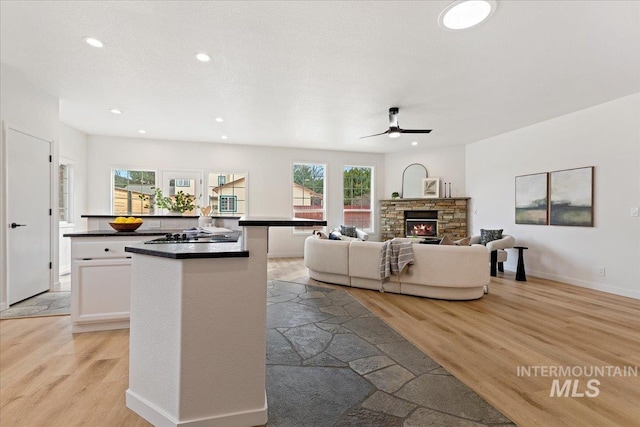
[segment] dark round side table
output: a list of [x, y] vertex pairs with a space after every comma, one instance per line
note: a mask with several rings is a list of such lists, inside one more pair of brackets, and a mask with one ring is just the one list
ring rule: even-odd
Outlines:
[[514, 246], [515, 249], [518, 249], [518, 258], [516, 276], [515, 280], [518, 281], [526, 281], [526, 276], [524, 263], [523, 252], [524, 250], [528, 249], [528, 247], [518, 246]]

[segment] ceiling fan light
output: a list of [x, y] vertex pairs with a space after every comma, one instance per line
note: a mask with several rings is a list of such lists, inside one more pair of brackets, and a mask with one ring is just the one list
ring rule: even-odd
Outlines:
[[488, 18], [495, 10], [496, 4], [494, 0], [458, 0], [449, 5], [439, 16], [439, 23], [442, 28], [449, 30], [461, 30], [469, 28], [479, 24]]
[[396, 138], [400, 136], [402, 134], [397, 130], [394, 130], [390, 131], [389, 134], [388, 134], [390, 138]]

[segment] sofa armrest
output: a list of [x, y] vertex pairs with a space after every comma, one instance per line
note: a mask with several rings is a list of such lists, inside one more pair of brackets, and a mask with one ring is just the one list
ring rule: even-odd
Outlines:
[[503, 239], [496, 240], [489, 242], [486, 246], [489, 251], [492, 251], [502, 249], [512, 248], [515, 244], [515, 237], [508, 235], [503, 235]]
[[470, 245], [476, 244], [480, 244], [480, 236], [478, 235], [476, 236], [472, 236], [470, 241]]
[[305, 267], [318, 272], [345, 275], [349, 276], [349, 248], [350, 242], [338, 240], [318, 239], [312, 236], [306, 238], [304, 246], [304, 263]]
[[357, 238], [363, 241], [367, 241], [369, 238], [369, 234], [360, 229], [356, 228], [356, 232]]

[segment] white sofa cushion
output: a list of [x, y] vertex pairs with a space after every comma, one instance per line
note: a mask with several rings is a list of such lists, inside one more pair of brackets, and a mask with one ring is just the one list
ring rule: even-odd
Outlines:
[[467, 246], [413, 245], [415, 262], [406, 272], [401, 275], [400, 280], [402, 284], [406, 283], [447, 287], [481, 287], [488, 284], [489, 280], [488, 267], [489, 253], [485, 246]]

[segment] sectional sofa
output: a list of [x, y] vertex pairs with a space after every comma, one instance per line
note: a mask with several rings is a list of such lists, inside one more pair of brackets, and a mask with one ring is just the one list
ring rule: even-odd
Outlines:
[[490, 281], [489, 266], [489, 250], [482, 245], [461, 246], [413, 244], [414, 264], [410, 266], [399, 275], [394, 275], [384, 280], [380, 278], [380, 262], [383, 243], [357, 240], [348, 241], [321, 239], [311, 236], [305, 240], [304, 255], [304, 265], [309, 269], [309, 277], [318, 281], [374, 290], [449, 300], [469, 300], [481, 298]]

